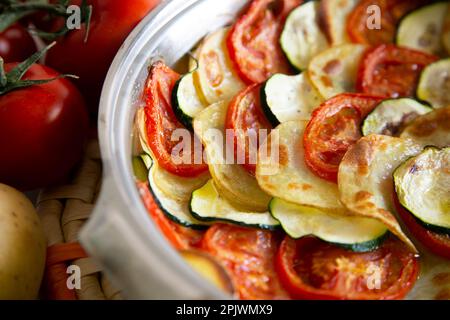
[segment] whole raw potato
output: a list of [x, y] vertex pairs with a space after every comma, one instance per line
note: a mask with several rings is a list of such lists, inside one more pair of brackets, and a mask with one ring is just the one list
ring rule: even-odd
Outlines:
[[38, 294], [44, 270], [46, 253], [46, 241], [38, 216], [31, 202], [20, 192], [4, 184], [0, 184], [0, 299], [36, 299]]

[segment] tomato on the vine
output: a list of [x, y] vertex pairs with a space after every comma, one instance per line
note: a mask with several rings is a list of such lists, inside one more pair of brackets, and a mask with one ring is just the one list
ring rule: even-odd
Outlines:
[[[117, 0], [87, 0], [88, 5], [92, 5], [92, 16], [87, 40], [85, 43], [86, 26], [82, 25], [81, 29], [71, 31], [61, 38], [57, 40], [57, 44], [48, 55], [46, 63], [53, 68], [63, 73], [75, 74], [80, 77], [76, 83], [86, 99], [92, 114], [96, 112], [103, 83], [108, 70], [116, 53], [128, 35], [139, 22], [158, 4], [161, 0], [135, 0], [131, 1]], [[70, 3], [79, 4], [82, 2], [77, 0]]]
[[[48, 67], [33, 63], [20, 79], [24, 82], [28, 82], [29, 86], [15, 88], [10, 91], [3, 90], [0, 96], [0, 147], [2, 156], [0, 158], [0, 182], [11, 185], [22, 190], [29, 190], [44, 187], [58, 183], [66, 177], [81, 158], [87, 137], [89, 123], [87, 110], [83, 99], [76, 87], [68, 79], [60, 78], [60, 74]], [[17, 67], [17, 63], [5, 64], [5, 72], [11, 72]], [[46, 80], [55, 79], [49, 82], [41, 84], [37, 83], [31, 84], [27, 81]]]
[[0, 57], [2, 57], [5, 62], [19, 62], [24, 60], [27, 58], [37, 50], [34, 40], [25, 28], [19, 24], [15, 23], [4, 31], [0, 33]]

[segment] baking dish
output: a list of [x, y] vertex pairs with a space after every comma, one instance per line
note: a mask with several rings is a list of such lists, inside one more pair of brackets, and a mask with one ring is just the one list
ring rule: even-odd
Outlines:
[[[163, 58], [167, 64], [172, 66], [205, 35], [231, 22], [236, 15], [247, 2], [234, 0], [224, 1], [203, 0], [195, 1], [174, 1], [166, 3], [144, 21], [131, 35], [118, 54], [111, 68], [103, 90], [99, 123], [100, 139], [105, 168], [103, 189], [95, 215], [81, 235], [82, 242], [91, 254], [98, 259], [117, 286], [123, 289], [126, 297], [137, 298], [181, 298], [196, 299], [229, 297], [212, 287], [186, 266], [164, 240], [148, 217], [136, 190], [131, 169], [131, 157], [133, 153], [133, 123], [135, 112], [141, 103], [142, 86], [147, 75], [147, 67], [155, 60]], [[449, 270], [434, 257], [425, 253], [422, 257], [423, 275], [408, 298], [432, 298], [434, 289], [433, 278]]]
[[149, 218], [135, 186], [131, 164], [133, 135], [132, 131], [135, 112], [140, 105], [141, 91], [147, 72], [147, 68], [152, 60], [163, 57], [167, 64], [174, 64], [202, 38], [208, 33], [231, 22], [248, 1], [240, 0], [219, 1], [215, 0], [174, 0], [165, 2], [140, 23], [121, 47], [110, 69], [104, 84], [100, 106], [98, 129], [104, 167], [102, 191], [92, 218], [81, 233], [80, 240], [85, 247], [104, 269], [118, 288], [122, 289], [126, 298], [151, 299], [223, 299], [230, 298], [208, 283], [186, 265], [173, 248], [169, 245]]

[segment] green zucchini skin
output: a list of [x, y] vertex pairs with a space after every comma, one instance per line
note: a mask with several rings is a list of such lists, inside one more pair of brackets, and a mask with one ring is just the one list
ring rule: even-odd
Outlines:
[[[447, 1], [439, 0], [431, 0], [430, 3], [420, 7], [408, 13], [402, 17], [401, 18], [397, 24], [396, 29], [395, 37], [394, 41], [396, 45], [403, 46], [407, 46], [408, 48], [408, 43], [402, 43], [404, 42], [401, 38], [400, 31], [401, 33], [401, 27], [404, 22], [408, 19], [412, 17], [421, 11], [425, 9], [428, 9], [434, 6], [448, 3]], [[418, 21], [417, 25], [424, 25], [426, 24], [422, 21]], [[419, 48], [413, 47], [411, 48], [417, 50], [425, 52], [427, 52]], [[428, 52], [426, 53], [433, 54], [438, 54], [436, 53]]]
[[450, 229], [443, 227], [432, 225], [424, 222], [418, 218], [408, 209], [400, 203], [399, 204], [407, 213], [411, 215], [411, 216], [417, 223], [423, 227], [428, 230], [439, 234], [448, 235], [450, 236]]
[[385, 234], [378, 238], [371, 241], [364, 242], [362, 243], [350, 244], [332, 243], [331, 241], [331, 244], [341, 247], [347, 250], [359, 253], [369, 252], [374, 251], [380, 247], [389, 237], [390, 236], [390, 232], [386, 232]]
[[[413, 113], [413, 111], [419, 116], [425, 114], [433, 110], [429, 105], [410, 98], [399, 98], [397, 99], [388, 99], [384, 100], [377, 105], [366, 117], [363, 121], [361, 127], [361, 132], [364, 137], [372, 133], [378, 134], [382, 134], [386, 135], [387, 133], [379, 131], [372, 132], [372, 129], [374, 118], [380, 111], [380, 108], [385, 107], [389, 104], [390, 108], [385, 111], [390, 111], [389, 109], [393, 111], [401, 111], [401, 107], [406, 105]], [[400, 130], [406, 123], [397, 122], [398, 127], [397, 130]], [[387, 119], [386, 119], [375, 119], [385, 124]], [[401, 115], [401, 112], [397, 112], [394, 116]], [[409, 113], [404, 113], [403, 116], [405, 116]], [[401, 132], [397, 132], [398, 135]], [[380, 115], [383, 116], [383, 114]]]
[[192, 216], [197, 219], [197, 220], [206, 222], [217, 223], [221, 222], [235, 225], [245, 227], [259, 229], [273, 231], [282, 230], [281, 226], [277, 225], [271, 226], [273, 225], [257, 224], [249, 224], [242, 222], [234, 220], [224, 218], [204, 217], [203, 217], [199, 215], [194, 211], [190, 208]]
[[173, 110], [177, 118], [180, 122], [184, 126], [193, 133], [193, 126], [192, 124], [193, 118], [188, 115], [184, 113], [180, 106], [178, 98], [178, 90], [180, 86], [181, 81], [183, 80], [184, 76], [181, 77], [181, 78], [177, 80], [172, 91], [172, 98], [171, 96]]
[[187, 223], [179, 219], [175, 216], [166, 210], [163, 206], [151, 187], [149, 187], [149, 189], [152, 195], [154, 200], [157, 205], [167, 218], [176, 223], [180, 225], [191, 229], [198, 230], [205, 230], [210, 226], [204, 225], [199, 225]]
[[262, 108], [265, 115], [274, 128], [281, 124], [280, 122], [277, 118], [273, 113], [267, 101], [266, 87], [268, 83], [270, 80], [274, 75], [267, 80], [265, 82], [261, 87], [260, 92], [260, 99]]
[[[212, 180], [210, 180], [204, 185], [193, 192], [189, 204], [189, 208], [192, 216], [199, 221], [208, 222], [222, 222], [247, 227], [268, 230], [278, 230], [280, 227], [277, 220], [272, 219], [269, 213], [252, 213], [239, 210], [234, 207], [225, 199], [220, 196]], [[261, 221], [261, 219], [265, 219], [265, 221]]]
[[420, 164], [413, 163], [411, 167], [407, 166], [410, 162], [420, 157], [430, 151], [432, 152], [434, 151], [438, 152], [449, 151], [450, 147], [440, 149], [434, 146], [427, 146], [422, 153], [414, 157], [411, 157], [398, 167], [396, 169], [393, 174], [395, 187], [394, 189], [395, 195], [398, 200], [398, 204], [408, 213], [415, 219], [415, 221], [426, 229], [440, 234], [450, 235], [450, 229], [446, 226], [441, 226], [436, 224], [432, 224], [425, 221], [426, 219], [418, 214], [414, 214], [412, 210], [408, 208], [404, 202], [400, 193], [402, 182], [404, 167], [407, 169], [407, 175], [417, 175], [418, 174], [411, 170], [417, 170], [418, 166], [420, 169]]
[[275, 210], [274, 206], [277, 199], [275, 197], [269, 206], [271, 215], [275, 220], [279, 221], [281, 226], [288, 236], [292, 238], [297, 240], [307, 236], [313, 236], [323, 241], [350, 251], [363, 253], [364, 252], [370, 252], [375, 250], [381, 246], [385, 240], [389, 237], [390, 233], [388, 230], [380, 234], [376, 237], [367, 241], [351, 243], [345, 243], [326, 240], [324, 236], [321, 236], [317, 233], [312, 232], [308, 234], [305, 233], [301, 236], [296, 236], [292, 234], [289, 230], [283, 223], [282, 219], [275, 214]]

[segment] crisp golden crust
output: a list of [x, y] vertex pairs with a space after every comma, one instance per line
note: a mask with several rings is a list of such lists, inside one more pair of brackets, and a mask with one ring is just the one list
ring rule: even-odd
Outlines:
[[393, 179], [392, 175], [395, 169], [408, 158], [419, 153], [422, 148], [409, 140], [379, 135], [370, 135], [359, 140], [347, 153], [344, 157], [340, 165], [338, 177], [338, 181], [340, 196], [342, 202], [352, 214], [374, 218], [382, 222], [388, 227], [390, 231], [396, 235], [414, 250], [416, 250], [413, 244], [403, 232], [394, 214], [394, 206], [392, 202], [394, 190]]
[[448, 107], [434, 110], [434, 111], [419, 117], [408, 126], [401, 135], [401, 138], [410, 139], [423, 146], [430, 146], [445, 147], [450, 146], [450, 106]]
[[261, 152], [272, 139], [275, 131], [269, 136], [269, 140], [260, 149], [256, 173], [256, 177], [261, 188], [271, 195], [296, 204], [323, 209], [333, 209], [339, 211], [344, 209], [339, 200], [339, 193], [336, 184], [329, 182], [318, 177], [306, 166], [304, 158], [303, 135], [307, 122], [305, 121], [290, 121], [282, 124], [276, 128], [279, 138], [279, 155], [278, 159], [271, 157], [265, 157]]

